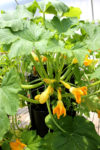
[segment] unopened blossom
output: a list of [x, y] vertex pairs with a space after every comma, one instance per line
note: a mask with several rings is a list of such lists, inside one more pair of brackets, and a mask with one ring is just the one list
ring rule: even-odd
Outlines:
[[51, 94], [53, 94], [53, 89], [51, 85], [50, 84], [44, 92], [43, 91], [39, 98], [39, 102], [42, 104], [44, 104], [48, 99]]
[[61, 80], [59, 81], [66, 87], [64, 88], [70, 89], [71, 87], [69, 84]]
[[74, 64], [78, 63], [77, 57], [76, 59], [75, 57], [72, 61], [72, 64]]
[[32, 51], [31, 53], [33, 58], [34, 58], [35, 61], [39, 62], [39, 59], [37, 55]]

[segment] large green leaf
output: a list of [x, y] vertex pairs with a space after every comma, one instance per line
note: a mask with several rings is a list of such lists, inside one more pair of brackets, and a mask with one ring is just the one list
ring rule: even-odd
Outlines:
[[21, 56], [26, 54], [26, 55], [30, 54], [33, 48], [33, 43], [27, 40], [21, 39], [19, 40], [18, 40], [11, 45], [9, 54], [9, 58], [11, 58]]
[[88, 50], [86, 48], [82, 48], [80, 49], [76, 49], [72, 51], [73, 54], [75, 58], [77, 58], [79, 64], [82, 65], [84, 61], [86, 55], [89, 54]]
[[21, 5], [17, 6], [16, 10], [12, 11], [14, 12], [9, 12], [5, 13], [0, 16], [0, 28], [9, 27], [13, 28], [11, 29], [15, 31], [22, 30], [27, 22], [27, 21], [22, 19], [27, 18], [33, 18], [33, 14], [27, 10], [25, 6]]
[[69, 9], [67, 5], [62, 2], [58, 0], [46, 0], [38, 2], [40, 9], [42, 12], [47, 12], [45, 13], [53, 14], [57, 15], [57, 14], [61, 16], [63, 15], [63, 13], [67, 12]]
[[65, 18], [60, 21], [58, 17], [54, 16], [52, 20], [50, 22], [46, 22], [46, 27], [50, 29], [54, 29], [57, 30], [58, 33], [62, 33], [67, 31], [73, 24], [77, 24], [77, 19]]
[[100, 41], [99, 43], [100, 35], [100, 27], [95, 24], [85, 23], [87, 24], [83, 24], [79, 25], [81, 26], [82, 33], [86, 35], [87, 37], [84, 41], [87, 45], [88, 49], [95, 50], [100, 49]]
[[[8, 130], [10, 126], [10, 123], [8, 118], [6, 114], [2, 111], [0, 111], [0, 139], [1, 141], [4, 135]], [[1, 95], [0, 97], [1, 99]], [[0, 104], [1, 106], [1, 102]]]
[[14, 34], [18, 37], [19, 37], [19, 40], [18, 40], [12, 44], [10, 48], [9, 57], [12, 58], [18, 56], [26, 55], [30, 54], [33, 49], [34, 48], [40, 50], [41, 53], [42, 50], [40, 49], [44, 49], [44, 44], [46, 47], [46, 43], [49, 41], [47, 40], [55, 34], [45, 29], [39, 25], [33, 24], [29, 24], [29, 26], [22, 31], [19, 31]]
[[39, 51], [45, 53], [47, 52], [48, 53], [49, 52], [54, 53], [58, 52], [56, 53], [66, 53], [66, 50], [64, 48], [64, 42], [60, 41], [61, 40], [50, 39], [50, 41], [49, 39], [45, 45], [45, 41], [44, 40], [44, 45], [45, 46], [41, 47], [43, 45], [37, 45], [37, 49], [41, 50]]
[[19, 77], [15, 69], [11, 69], [4, 77], [0, 88], [0, 110], [2, 110], [8, 114], [10, 115], [14, 115], [16, 112], [19, 106], [19, 98], [17, 94], [20, 89], [21, 89], [20, 86], [20, 82]]
[[[52, 120], [51, 123], [52, 128], [53, 126], [54, 132], [50, 134], [48, 134], [45, 138], [45, 144], [43, 145], [46, 145], [48, 149], [53, 150], [66, 150], [64, 149], [73, 150], [96, 150], [94, 149], [99, 150], [98, 147], [100, 144], [100, 137], [96, 132], [93, 123], [87, 120], [83, 117], [76, 116], [78, 117], [73, 118], [66, 116], [68, 117], [63, 118], [59, 120], [56, 120], [59, 124], [66, 132], [64, 133], [62, 132], [54, 126]], [[49, 119], [49, 125], [50, 123], [50, 117]], [[48, 122], [46, 122], [47, 124], [48, 126]], [[49, 126], [50, 128], [50, 125]]]
[[11, 29], [0, 29], [0, 43], [4, 44], [8, 44], [12, 43], [18, 39], [18, 36], [16, 36], [9, 30]]
[[92, 79], [96, 79], [94, 78], [99, 79], [100, 79], [100, 65], [91, 75], [90, 73], [90, 78]]

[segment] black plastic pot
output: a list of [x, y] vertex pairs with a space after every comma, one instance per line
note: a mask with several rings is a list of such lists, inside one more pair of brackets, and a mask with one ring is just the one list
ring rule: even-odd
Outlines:
[[[31, 128], [32, 130], [36, 130], [38, 135], [42, 136], [41, 137], [45, 136], [48, 132], [49, 129], [47, 127], [45, 123], [45, 117], [47, 116], [48, 112], [46, 105], [47, 104], [41, 104], [43, 105], [39, 104], [32, 104], [30, 102], [28, 106], [30, 115], [31, 123]], [[40, 93], [44, 91], [44, 85], [40, 87], [32, 90], [29, 92], [31, 92], [31, 96], [34, 100], [34, 98], [37, 94], [37, 92], [41, 92]], [[29, 78], [30, 81], [32, 81], [38, 78], [36, 75], [36, 77], [32, 75], [30, 75]]]

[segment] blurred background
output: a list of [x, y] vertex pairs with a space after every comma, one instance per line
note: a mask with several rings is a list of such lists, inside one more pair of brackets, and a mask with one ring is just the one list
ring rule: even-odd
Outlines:
[[[86, 20], [92, 21], [93, 20], [97, 21], [100, 20], [100, 14], [99, 16], [100, 12], [100, 0], [60, 0], [64, 2], [69, 6], [80, 7], [80, 8], [82, 11], [81, 19]], [[0, 0], [0, 11], [3, 10], [7, 11], [11, 11], [15, 9], [17, 4], [24, 4], [34, 1], [32, 0]], [[36, 1], [40, 1], [42, 0], [38, 0]]]

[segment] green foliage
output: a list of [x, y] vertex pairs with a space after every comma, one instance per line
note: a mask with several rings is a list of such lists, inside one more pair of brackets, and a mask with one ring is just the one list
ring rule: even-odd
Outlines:
[[45, 1], [38, 2], [39, 6], [41, 12], [45, 12], [50, 14], [54, 14], [57, 15], [57, 14], [61, 16], [63, 15], [63, 13], [67, 12], [69, 8], [68, 7], [67, 5], [66, 5], [62, 2], [58, 0], [53, 0], [55, 1], [49, 0], [43, 0]]
[[21, 5], [19, 6], [17, 6], [16, 10], [12, 12], [7, 12], [1, 15], [0, 18], [0, 28], [10, 27], [13, 31], [15, 31], [22, 30], [27, 22], [28, 21], [23, 19], [30, 18], [30, 19], [33, 18], [33, 14], [27, 10], [25, 6]]
[[[13, 34], [10, 30], [11, 29], [0, 29], [0, 43], [3, 44], [10, 44], [14, 42], [19, 38]], [[6, 36], [5, 37], [5, 35], [6, 35]]]
[[[74, 118], [67, 116], [64, 119], [61, 115], [61, 119], [57, 120], [56, 115], [54, 115], [55, 122], [59, 124], [64, 131], [67, 131], [63, 133], [59, 130], [52, 120], [50, 116], [46, 117], [45, 121], [48, 127], [53, 130], [53, 133], [49, 133], [43, 138], [37, 136], [35, 131], [23, 131], [23, 133], [19, 132], [15, 132], [13, 128], [19, 128], [17, 124], [15, 116], [21, 100], [21, 103], [27, 105], [26, 101], [34, 103], [34, 100], [27, 97], [30, 97], [30, 89], [38, 86], [43, 84], [46, 89], [49, 83], [45, 83], [44, 78], [49, 78], [50, 84], [54, 81], [52, 84], [54, 91], [52, 97], [52, 101], [50, 98], [50, 108], [54, 107], [58, 98], [58, 87], [61, 87], [62, 101], [63, 101], [67, 111], [73, 106], [77, 110], [79, 114], [84, 115], [82, 114], [89, 115], [90, 111], [97, 112], [97, 110], [100, 110], [100, 100], [99, 96], [100, 88], [99, 84], [100, 74], [100, 67], [99, 63], [100, 53], [100, 25], [86, 22], [84, 21], [79, 21], [81, 11], [79, 8], [69, 7], [62, 2], [57, 0], [46, 0], [38, 2], [34, 0], [34, 2], [24, 6], [17, 6], [16, 10], [12, 12], [3, 12], [0, 17], [0, 128], [3, 130], [0, 130], [0, 140], [5, 139], [9, 141], [3, 141], [3, 149], [10, 150], [9, 142], [18, 138], [27, 145], [26, 150], [72, 150], [99, 150], [100, 144], [100, 138], [97, 134], [92, 123], [88, 121], [84, 118], [79, 116], [75, 116]], [[77, 104], [75, 100], [75, 96], [71, 93], [70, 86], [76, 88], [84, 86], [88, 87], [88, 93], [89, 94], [85, 95], [86, 91], [81, 91], [81, 87], [77, 97], [83, 96], [81, 98], [81, 104]], [[62, 88], [63, 86], [61, 80], [65, 82], [69, 82], [70, 85], [68, 89]], [[11, 129], [9, 129], [10, 124], [7, 115], [13, 116], [12, 122]], [[29, 82], [30, 73], [37, 80]], [[11, 134], [16, 134], [10, 137], [5, 135], [8, 130], [10, 130]], [[53, 18], [48, 20], [47, 19], [46, 14], [53, 14]], [[39, 16], [34, 16], [38, 10], [43, 14]], [[98, 65], [94, 60], [91, 62], [91, 58], [98, 58]], [[86, 55], [87, 57], [87, 65], [85, 65], [84, 60], [86, 61]], [[71, 80], [74, 76], [74, 81], [72, 84]], [[73, 61], [76, 57], [76, 62], [74, 63]], [[74, 98], [74, 103], [70, 101]], [[47, 90], [43, 94], [48, 93]], [[16, 124], [14, 127], [14, 123]], [[90, 65], [89, 62], [90, 59]]]
[[6, 113], [6, 114], [13, 115], [15, 114], [19, 106], [19, 98], [17, 94], [20, 89], [21, 89], [20, 86], [19, 78], [17, 73], [15, 69], [11, 69], [13, 70], [9, 70], [11, 71], [7, 73], [3, 79], [0, 89], [0, 105], [1, 103], [0, 108], [0, 110]]
[[42, 150], [42, 139], [38, 136], [37, 136], [35, 131], [24, 131], [21, 136], [21, 138], [22, 142], [26, 144], [27, 145], [27, 149], [32, 150]]
[[9, 117], [5, 114], [6, 113], [0, 110], [0, 130], [1, 128], [0, 133], [0, 139], [1, 141], [4, 135], [8, 130], [10, 127], [10, 123], [8, 118]]
[[77, 24], [78, 20], [77, 19], [65, 18], [61, 20], [58, 20], [60, 19], [56, 16], [55, 15], [51, 21], [47, 21], [46, 24], [46, 26], [48, 29], [55, 30], [60, 34], [67, 31], [71, 26]]
[[63, 133], [61, 132], [54, 126], [52, 121], [49, 116], [47, 116], [46, 123], [47, 125], [55, 130], [55, 132], [47, 135], [45, 138], [45, 144], [47, 145], [47, 149], [54, 150], [58, 149], [59, 150], [63, 150], [67, 149], [72, 150], [78, 150], [76, 149], [82, 150], [80, 149], [86, 150], [90, 150], [98, 149], [98, 147], [100, 144], [100, 138], [97, 134], [95, 130], [94, 126], [92, 122], [88, 121], [83, 117], [79, 117], [79, 116], [74, 118], [68, 117], [68, 116], [59, 120], [56, 120], [63, 129], [66, 130], [66, 133]]
[[93, 79], [100, 79], [100, 65], [91, 75], [90, 73], [90, 78]]
[[78, 17], [76, 18], [80, 19], [80, 16], [82, 13], [80, 9], [81, 8], [74, 7], [70, 7], [69, 11], [65, 13], [64, 12], [64, 16], [69, 17]]

